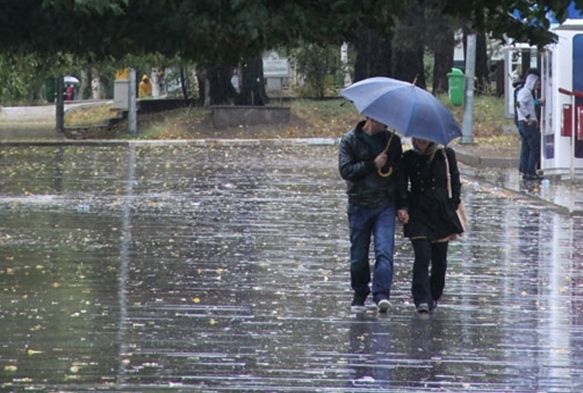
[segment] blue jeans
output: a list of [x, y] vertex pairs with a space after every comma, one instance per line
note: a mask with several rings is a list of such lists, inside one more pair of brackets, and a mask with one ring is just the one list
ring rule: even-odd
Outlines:
[[523, 174], [532, 175], [536, 175], [536, 166], [540, 152], [540, 132], [537, 123], [533, 121], [530, 126], [524, 121], [518, 121], [519, 131], [521, 138], [520, 165], [520, 170]]
[[365, 297], [370, 293], [369, 285], [371, 281], [371, 275], [369, 261], [369, 249], [371, 241], [371, 235], [374, 239], [375, 260], [372, 287], [373, 298], [376, 303], [382, 299], [389, 299], [393, 276], [393, 260], [396, 210], [394, 206], [384, 206], [373, 208], [349, 204], [348, 209], [348, 216], [351, 246], [350, 251], [350, 268], [352, 289], [357, 293]]

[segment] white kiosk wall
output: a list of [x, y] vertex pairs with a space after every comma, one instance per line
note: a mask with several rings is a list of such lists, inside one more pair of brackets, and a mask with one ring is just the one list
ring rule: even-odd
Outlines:
[[[558, 41], [554, 44], [548, 46], [543, 53], [542, 60], [542, 95], [545, 99], [545, 104], [542, 109], [541, 122], [541, 167], [546, 175], [560, 175], [566, 177], [583, 174], [583, 120], [578, 122], [577, 115], [574, 119], [570, 109], [573, 101], [579, 112], [583, 113], [583, 98], [574, 99], [573, 95], [562, 93], [558, 90], [579, 93], [583, 96], [583, 20], [569, 20], [552, 31], [558, 36]], [[580, 125], [579, 136], [577, 136], [577, 125]], [[576, 127], [572, 127], [573, 119]]]

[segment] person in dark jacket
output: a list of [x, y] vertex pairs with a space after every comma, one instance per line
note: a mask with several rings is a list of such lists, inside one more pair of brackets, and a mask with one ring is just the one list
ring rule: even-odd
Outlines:
[[372, 283], [372, 296], [380, 312], [387, 312], [390, 305], [389, 299], [393, 276], [393, 261], [395, 222], [397, 205], [398, 174], [402, 151], [401, 139], [395, 134], [387, 130], [385, 126], [369, 117], [343, 136], [339, 149], [339, 170], [342, 178], [346, 180], [348, 199], [348, 219], [350, 234], [350, 262], [351, 286], [354, 291], [354, 296], [351, 307], [354, 312], [364, 311], [366, 299], [370, 293], [371, 274], [368, 255], [372, 236], [374, 240], [375, 259]]
[[412, 282], [412, 295], [417, 311], [425, 314], [436, 307], [444, 289], [447, 264], [448, 241], [464, 231], [456, 213], [460, 201], [461, 183], [455, 153], [451, 148], [443, 148], [432, 142], [413, 138], [413, 149], [405, 152], [402, 159], [401, 186], [407, 193], [407, 208], [398, 211], [398, 217], [404, 224], [404, 235], [411, 240], [415, 255]]

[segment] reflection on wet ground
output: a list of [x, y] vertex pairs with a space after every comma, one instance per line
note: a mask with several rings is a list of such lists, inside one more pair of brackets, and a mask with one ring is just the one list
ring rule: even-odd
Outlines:
[[583, 391], [583, 248], [577, 240], [583, 238], [582, 218], [562, 215], [530, 199], [466, 179], [464, 197], [471, 220], [471, 229], [462, 241], [451, 244], [446, 295], [435, 314], [423, 319], [414, 313], [410, 298], [411, 246], [398, 233], [393, 305], [388, 315], [350, 313], [344, 185], [336, 173], [336, 146], [132, 146], [126, 147], [5, 147], [0, 149], [0, 329], [0, 390], [113, 391], [369, 392], [374, 391]]

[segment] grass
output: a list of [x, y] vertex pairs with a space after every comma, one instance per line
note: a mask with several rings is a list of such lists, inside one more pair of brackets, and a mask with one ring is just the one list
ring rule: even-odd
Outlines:
[[[258, 126], [240, 126], [222, 130], [213, 128], [209, 108], [182, 108], [155, 114], [139, 115], [139, 139], [186, 139], [209, 138], [283, 138], [306, 137], [337, 137], [342, 135], [361, 118], [351, 104], [342, 99], [322, 100], [308, 100], [298, 99], [290, 102], [290, 122], [286, 124]], [[512, 119], [507, 119], [504, 114], [504, 99], [491, 96], [476, 96], [474, 101], [473, 134], [476, 143], [502, 147], [514, 145], [518, 139], [514, 134], [505, 133], [504, 129], [514, 127]], [[67, 127], [83, 127], [101, 124], [114, 115], [111, 105], [100, 105], [95, 107], [81, 108], [67, 113], [65, 119]], [[446, 95], [438, 97], [452, 112], [461, 126], [464, 108], [451, 105]], [[123, 138], [130, 138], [123, 132], [125, 125], [121, 125], [120, 134]]]
[[100, 125], [106, 123], [108, 119], [112, 118], [116, 116], [116, 111], [111, 104], [100, 104], [98, 105], [94, 105], [83, 107], [79, 107], [66, 111], [64, 119], [66, 127], [83, 127]]

